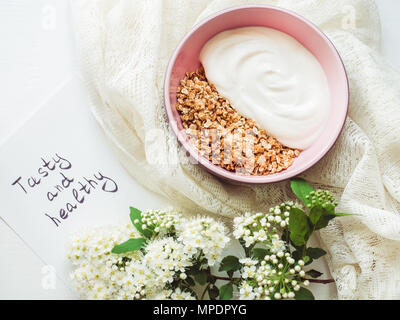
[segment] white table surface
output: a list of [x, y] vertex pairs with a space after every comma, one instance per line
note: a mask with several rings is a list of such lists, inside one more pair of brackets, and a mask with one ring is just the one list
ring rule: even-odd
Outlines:
[[[78, 70], [75, 59], [73, 35], [71, 27], [69, 5], [68, 0], [0, 0], [0, 38], [3, 42], [0, 46], [0, 86], [1, 90], [0, 111], [0, 142], [4, 141], [7, 137], [18, 129], [57, 86]], [[0, 219], [0, 299], [64, 299], [72, 297], [64, 286], [60, 284], [55, 289], [46, 290], [41, 286], [43, 262], [29, 250], [23, 242], [7, 225], [4, 221]], [[400, 21], [398, 17], [400, 10], [400, 0], [377, 0], [382, 21], [383, 38], [382, 47], [383, 53], [394, 67], [400, 70], [400, 43], [399, 39]]]

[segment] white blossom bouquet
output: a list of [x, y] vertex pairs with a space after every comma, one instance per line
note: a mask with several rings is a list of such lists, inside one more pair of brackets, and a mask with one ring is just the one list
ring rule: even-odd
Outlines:
[[[293, 179], [291, 183], [292, 190], [305, 206], [306, 212], [299, 203], [287, 202], [270, 209], [268, 213], [247, 213], [243, 216], [235, 218], [233, 235], [240, 243], [244, 250], [238, 256], [224, 256], [224, 252], [230, 240], [227, 227], [222, 223], [208, 217], [200, 217], [188, 219], [175, 211], [149, 210], [143, 212], [132, 207], [130, 211], [130, 218], [132, 223], [123, 227], [95, 229], [74, 238], [68, 257], [74, 266], [72, 277], [76, 288], [84, 299], [139, 299], [162, 300], [216, 299], [229, 300], [233, 298], [235, 292], [239, 299], [314, 299], [313, 294], [306, 288], [310, 282], [328, 283], [334, 280], [315, 280], [323, 274], [315, 270], [305, 270], [310, 263], [326, 254], [323, 249], [307, 247], [307, 242], [314, 231], [324, 228], [335, 217], [349, 215], [334, 212], [337, 204], [329, 192], [320, 190], [315, 191], [308, 183], [301, 179]], [[217, 266], [219, 272], [226, 273], [226, 277], [212, 273]], [[226, 283], [218, 286], [221, 281]]]

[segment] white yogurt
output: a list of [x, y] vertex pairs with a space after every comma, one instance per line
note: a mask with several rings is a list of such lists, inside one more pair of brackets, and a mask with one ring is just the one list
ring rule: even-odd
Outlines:
[[306, 149], [318, 138], [326, 122], [330, 112], [330, 93], [327, 78], [321, 66], [315, 57], [295, 39], [288, 35], [274, 29], [262, 27], [245, 27], [220, 33], [206, 43], [200, 55], [200, 60], [204, 67], [208, 80], [214, 84], [219, 93], [226, 97], [235, 109], [244, 116], [254, 120], [270, 134], [283, 144], [291, 148]]

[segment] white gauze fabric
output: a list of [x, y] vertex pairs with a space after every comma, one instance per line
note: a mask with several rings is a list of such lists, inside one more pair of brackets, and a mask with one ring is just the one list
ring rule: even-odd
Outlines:
[[115, 146], [123, 164], [135, 179], [149, 189], [165, 196], [188, 212], [214, 214], [229, 218], [247, 211], [262, 211], [293, 196], [287, 182], [260, 186], [233, 184], [221, 181], [190, 161], [179, 147], [175, 137], [170, 131], [163, 105], [163, 81], [168, 60], [179, 41], [195, 24], [214, 12], [234, 5], [247, 4], [261, 4], [274, 5], [290, 9], [308, 18], [322, 29], [335, 44], [343, 59], [348, 72], [351, 90], [350, 113], [343, 132], [336, 145], [324, 159], [303, 175], [313, 186], [331, 190], [340, 201], [338, 211], [358, 214], [357, 216], [338, 218], [320, 233], [321, 242], [328, 253], [327, 258], [330, 270], [336, 281], [339, 299], [400, 299], [400, 100], [399, 75], [391, 70], [379, 55], [380, 39], [380, 26], [378, 12], [373, 0], [274, 0], [255, 1], [233, 0], [72, 0], [72, 6], [79, 56], [85, 78], [89, 87], [95, 117]]

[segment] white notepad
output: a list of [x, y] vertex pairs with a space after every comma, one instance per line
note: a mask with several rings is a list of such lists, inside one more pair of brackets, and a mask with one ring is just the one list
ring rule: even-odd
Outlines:
[[0, 215], [8, 224], [41, 259], [46, 264], [54, 267], [59, 278], [69, 287], [70, 265], [66, 257], [66, 250], [72, 234], [84, 228], [107, 225], [116, 225], [129, 221], [129, 207], [134, 206], [141, 209], [169, 207], [168, 201], [143, 188], [127, 173], [119, 162], [109, 142], [91, 114], [89, 100], [78, 78], [72, 78], [49, 100], [36, 112], [34, 116], [0, 147]]

